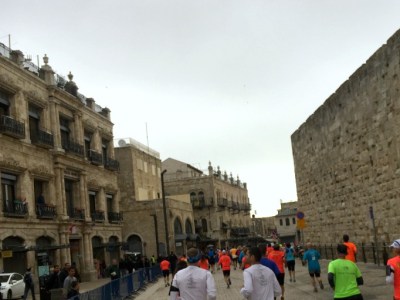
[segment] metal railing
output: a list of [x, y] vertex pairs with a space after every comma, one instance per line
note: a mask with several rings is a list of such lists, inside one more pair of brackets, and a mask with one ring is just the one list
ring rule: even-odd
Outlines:
[[72, 219], [81, 221], [84, 220], [85, 220], [85, 213], [84, 209], [76, 208], [74, 208], [70, 216]]
[[32, 139], [32, 143], [37, 144], [37, 145], [46, 147], [51, 148], [54, 146], [54, 139], [53, 134], [50, 133], [43, 130], [39, 130], [30, 138]]
[[224, 198], [219, 198], [221, 199], [217, 199], [217, 205], [221, 207], [226, 207], [228, 204], [228, 200]]
[[52, 219], [56, 217], [56, 207], [52, 205], [40, 204], [36, 204], [36, 214], [39, 219]]
[[4, 216], [9, 217], [25, 217], [28, 213], [28, 204], [25, 202], [17, 200], [13, 201], [5, 201], [3, 210]]
[[0, 132], [5, 134], [16, 138], [21, 139], [25, 138], [25, 126], [23, 122], [20, 122], [10, 117], [10, 116], [9, 116], [4, 115], [0, 116]]
[[84, 149], [83, 145], [79, 144], [72, 140], [67, 140], [69, 141], [63, 141], [62, 146], [65, 151], [71, 153], [81, 156], [85, 155], [84, 154]]
[[94, 299], [99, 300], [120, 299], [124, 299], [133, 296], [141, 290], [145, 289], [147, 285], [151, 283], [156, 281], [159, 276], [161, 275], [161, 271], [159, 265], [139, 269], [132, 273], [124, 276], [122, 278], [113, 280], [103, 286], [80, 294], [80, 299]]
[[105, 221], [105, 215], [104, 211], [100, 211], [96, 210], [97, 211], [91, 212], [91, 215], [92, 221], [98, 222], [102, 222]]
[[118, 223], [122, 221], [123, 219], [123, 214], [120, 212], [108, 212], [108, 221], [111, 223]]
[[104, 163], [105, 168], [110, 170], [113, 171], [118, 171], [119, 169], [119, 163], [118, 161], [111, 158], [107, 158], [107, 159]]
[[102, 154], [90, 149], [89, 152], [89, 159], [92, 164], [97, 165], [102, 165], [103, 163], [103, 159]]

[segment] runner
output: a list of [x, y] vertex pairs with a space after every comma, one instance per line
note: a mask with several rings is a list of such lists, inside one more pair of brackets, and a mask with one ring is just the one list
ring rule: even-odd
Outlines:
[[206, 256], [204, 255], [203, 254], [198, 264], [199, 267], [206, 270], [209, 270], [209, 262]]
[[272, 271], [268, 268], [260, 264], [260, 260], [263, 252], [262, 253], [258, 247], [252, 247], [248, 252], [248, 260], [252, 263], [251, 267], [247, 269], [243, 272], [244, 282], [244, 286], [240, 292], [243, 297], [247, 299], [256, 299], [271, 300], [275, 299], [274, 297], [281, 297], [281, 289], [277, 280]]
[[317, 285], [317, 280], [321, 289], [324, 289], [324, 284], [323, 286], [322, 280], [320, 276], [321, 271], [319, 261], [320, 257], [320, 253], [318, 251], [314, 249], [312, 244], [311, 243], [307, 243], [306, 245], [307, 249], [303, 256], [303, 264], [304, 266], [307, 262], [308, 264], [308, 269], [311, 280], [312, 285], [314, 288], [314, 292], [318, 292]]
[[269, 253], [268, 258], [269, 259], [273, 261], [277, 266], [279, 270], [280, 274], [278, 276], [277, 274], [277, 279], [280, 285], [282, 290], [282, 294], [281, 299], [283, 300], [284, 298], [284, 286], [285, 270], [284, 266], [285, 262], [285, 256], [284, 252], [280, 250], [280, 247], [278, 243], [273, 246], [273, 250]]
[[234, 247], [230, 249], [230, 253], [232, 258], [234, 269], [235, 270], [236, 270], [238, 261], [237, 250], [237, 249], [238, 248]]
[[351, 242], [349, 242], [349, 236], [346, 234], [344, 234], [343, 237], [343, 244], [346, 245], [347, 249], [347, 253], [348, 253], [345, 258], [355, 263], [356, 263], [356, 260], [357, 248], [355, 244]]
[[162, 271], [164, 279], [165, 287], [169, 286], [170, 285], [169, 283], [170, 265], [171, 265], [167, 258], [165, 258], [161, 261], [160, 266], [160, 267]]
[[295, 273], [295, 252], [290, 243], [288, 243], [286, 244], [285, 253], [285, 257], [286, 265], [288, 269], [290, 278], [290, 282], [296, 282]]
[[214, 273], [215, 271], [215, 253], [213, 247], [211, 247], [208, 252], [208, 258], [209, 264], [211, 268], [211, 273]]
[[224, 277], [224, 279], [227, 285], [227, 288], [229, 288], [231, 284], [230, 276], [230, 272], [231, 260], [229, 256], [226, 252], [227, 251], [223, 250], [220, 258], [218, 262], [218, 265], [221, 265]]
[[400, 300], [400, 239], [398, 239], [393, 242], [391, 246], [392, 250], [395, 255], [396, 256], [392, 258], [387, 261], [387, 265], [386, 282], [388, 284], [393, 284], [394, 288], [394, 300]]
[[330, 285], [334, 290], [334, 299], [347, 300], [363, 300], [363, 297], [358, 286], [363, 284], [363, 279], [360, 271], [356, 264], [349, 260], [345, 259], [347, 252], [347, 246], [343, 244], [339, 244], [337, 247], [338, 259], [335, 260], [329, 263], [328, 268], [328, 280]]

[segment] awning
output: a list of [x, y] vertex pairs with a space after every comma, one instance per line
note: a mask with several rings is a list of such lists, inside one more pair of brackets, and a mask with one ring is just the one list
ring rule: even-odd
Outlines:
[[180, 234], [175, 234], [175, 241], [181, 241], [186, 240], [187, 236], [187, 234], [182, 233]]
[[187, 234], [187, 240], [194, 241], [200, 240], [200, 236], [197, 234]]

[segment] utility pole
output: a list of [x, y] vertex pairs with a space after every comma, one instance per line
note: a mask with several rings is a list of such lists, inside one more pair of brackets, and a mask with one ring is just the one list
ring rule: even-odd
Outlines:
[[170, 252], [169, 241], [169, 236], [167, 219], [166, 204], [165, 194], [164, 181], [164, 175], [167, 171], [168, 170], [163, 170], [161, 174], [161, 180], [163, 207], [164, 222], [165, 230], [165, 234], [166, 244], [167, 254], [168, 256]]

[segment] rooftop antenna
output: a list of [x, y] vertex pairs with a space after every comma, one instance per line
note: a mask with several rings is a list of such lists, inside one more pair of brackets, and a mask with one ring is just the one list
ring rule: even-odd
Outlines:
[[145, 123], [146, 127], [146, 132], [147, 146], [148, 150], [147, 148], [148, 152], [148, 154], [150, 153], [149, 149], [150, 151], [149, 144], [148, 131], [147, 122]]
[[9, 46], [10, 51], [11, 49], [11, 36], [12, 35], [8, 34]]

